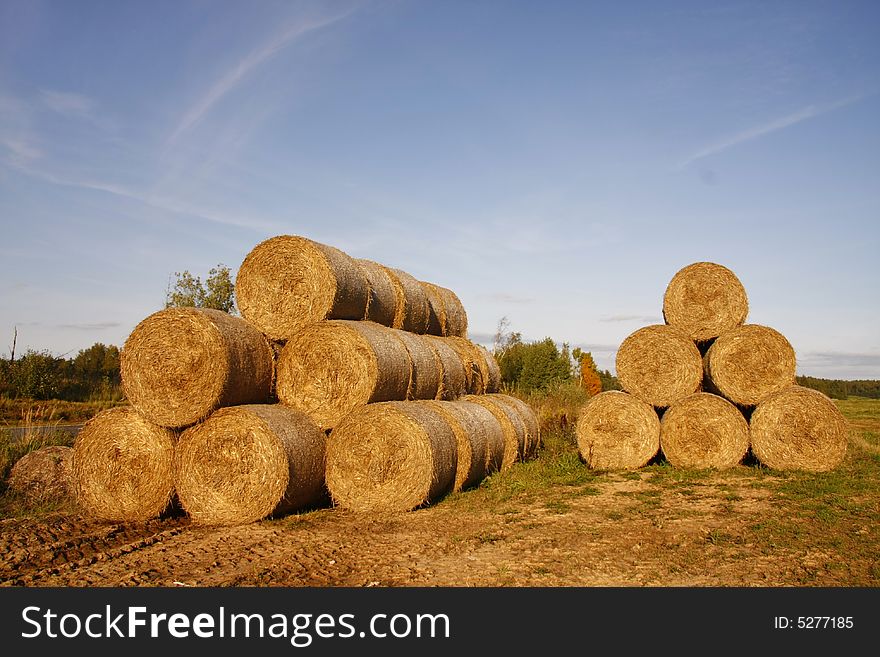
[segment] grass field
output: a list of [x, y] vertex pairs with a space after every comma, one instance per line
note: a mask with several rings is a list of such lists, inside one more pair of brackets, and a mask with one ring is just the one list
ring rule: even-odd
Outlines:
[[[539, 458], [488, 478], [477, 488], [453, 494], [431, 507], [392, 517], [368, 518], [333, 509], [322, 509], [233, 528], [197, 528], [181, 517], [146, 523], [108, 526], [76, 515], [72, 507], [28, 506], [8, 494], [0, 496], [0, 519], [11, 549], [6, 570], [0, 567], [0, 581], [30, 585], [169, 584], [178, 581], [196, 585], [314, 585], [655, 586], [879, 586], [880, 577], [880, 400], [853, 399], [837, 402], [852, 427], [846, 458], [837, 470], [820, 474], [775, 472], [753, 462], [720, 472], [673, 468], [661, 460], [635, 472], [600, 472], [588, 470], [577, 457], [573, 427], [577, 396], [532, 397], [545, 427], [545, 446]], [[24, 549], [30, 557], [19, 564], [13, 556]]]

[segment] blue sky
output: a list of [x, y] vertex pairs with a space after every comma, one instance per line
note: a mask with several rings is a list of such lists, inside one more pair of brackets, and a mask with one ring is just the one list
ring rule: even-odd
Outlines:
[[872, 2], [561, 2], [293, 1], [55, 2], [0, 0], [0, 351], [6, 350], [17, 325], [20, 350], [30, 347], [68, 355], [97, 341], [121, 344], [139, 320], [161, 307], [171, 273], [185, 269], [204, 276], [219, 261], [236, 269], [253, 244], [278, 233], [301, 234], [455, 289], [468, 309], [472, 338], [488, 343], [502, 315], [528, 339], [552, 338], [591, 349], [601, 367], [612, 368], [615, 348], [632, 330], [661, 320], [662, 295], [674, 272], [693, 261], [712, 260], [734, 269], [750, 294], [750, 322], [769, 325], [786, 334], [798, 353], [799, 372], [824, 377], [880, 378], [880, 4]]

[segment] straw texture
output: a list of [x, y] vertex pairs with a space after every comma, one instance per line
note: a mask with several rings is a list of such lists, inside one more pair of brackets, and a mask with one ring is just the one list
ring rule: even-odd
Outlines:
[[660, 443], [660, 422], [654, 408], [632, 395], [617, 391], [607, 391], [592, 397], [580, 411], [576, 429], [578, 448], [581, 457], [591, 469], [635, 469], [644, 466], [657, 454]]
[[744, 287], [733, 272], [724, 266], [708, 262], [697, 262], [678, 271], [669, 284], [664, 295], [663, 310], [665, 320], [668, 324], [678, 327], [697, 342], [704, 342], [716, 337], [724, 332], [744, 323], [748, 313], [748, 301]]
[[742, 461], [749, 449], [749, 428], [746, 420], [738, 408], [723, 398], [709, 393], [697, 393], [677, 401], [666, 410], [661, 420], [660, 446], [667, 461], [676, 467], [723, 469], [733, 467]]

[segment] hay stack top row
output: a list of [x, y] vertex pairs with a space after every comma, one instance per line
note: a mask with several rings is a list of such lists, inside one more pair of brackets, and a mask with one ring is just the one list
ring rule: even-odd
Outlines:
[[238, 272], [236, 282], [236, 297], [241, 314], [272, 341], [286, 341], [306, 326], [325, 319], [365, 320], [415, 333], [465, 337], [467, 333], [467, 316], [461, 301], [452, 290], [416, 279], [408, 273], [367, 260], [356, 260], [338, 249], [302, 237], [285, 235], [271, 238], [259, 244], [247, 255]]

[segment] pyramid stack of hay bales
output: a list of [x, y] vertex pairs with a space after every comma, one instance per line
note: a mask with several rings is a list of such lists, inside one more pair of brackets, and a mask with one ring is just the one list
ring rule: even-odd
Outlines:
[[577, 429], [579, 452], [588, 466], [596, 468], [636, 468], [646, 464], [659, 450], [672, 466], [726, 469], [740, 463], [750, 449], [763, 464], [776, 469], [828, 470], [839, 464], [846, 450], [846, 423], [841, 413], [825, 395], [795, 385], [796, 356], [786, 337], [770, 327], [744, 323], [748, 314], [748, 300], [744, 287], [732, 271], [716, 263], [698, 262], [677, 272], [667, 287], [663, 301], [664, 324], [641, 328], [625, 339], [617, 353], [617, 373], [624, 392], [599, 394], [583, 407]]
[[[137, 325], [123, 346], [121, 367], [123, 386], [132, 407], [100, 413], [82, 429], [73, 449], [73, 486], [83, 510], [106, 520], [146, 520], [179, 505], [199, 524], [229, 524], [249, 522], [325, 503], [331, 491], [338, 505], [359, 509], [412, 509], [451, 491], [473, 486], [489, 475], [535, 454], [541, 438], [533, 411], [521, 401], [498, 394], [501, 373], [491, 353], [467, 339], [467, 314], [455, 292], [370, 260], [356, 260], [338, 249], [302, 237], [283, 235], [263, 241], [246, 255], [235, 282], [241, 318], [209, 309], [169, 308], [152, 314]], [[333, 488], [327, 488], [328, 464], [332, 462]]]

